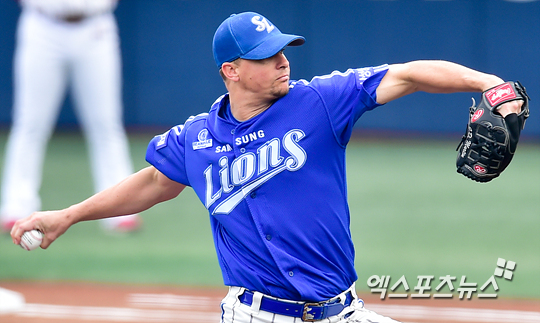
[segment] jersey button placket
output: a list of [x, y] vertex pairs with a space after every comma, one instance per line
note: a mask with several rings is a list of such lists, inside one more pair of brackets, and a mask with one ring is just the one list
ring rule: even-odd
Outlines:
[[234, 152], [234, 153], [236, 157], [243, 153], [241, 150], [244, 148], [240, 149], [239, 148], [239, 147], [235, 145], [236, 135], [236, 128], [234, 128], [230, 130], [230, 132], [232, 136], [232, 140], [231, 140]]

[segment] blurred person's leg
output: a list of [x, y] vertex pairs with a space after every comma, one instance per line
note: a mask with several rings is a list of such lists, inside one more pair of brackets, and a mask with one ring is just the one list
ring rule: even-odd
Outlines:
[[5, 231], [9, 230], [15, 220], [27, 216], [40, 209], [41, 205], [39, 190], [41, 184], [43, 163], [46, 151], [46, 147], [54, 128], [65, 92], [67, 80], [66, 68], [62, 55], [62, 46], [56, 42], [57, 38], [55, 25], [39, 14], [23, 11], [19, 20], [17, 32], [17, 46], [14, 56], [14, 99], [12, 117], [12, 126], [6, 146], [1, 192], [0, 220]]
[[[89, 19], [81, 24], [77, 33], [73, 35], [72, 42], [73, 46], [72, 50], [73, 92], [76, 103], [77, 113], [88, 144], [95, 190], [99, 192], [119, 182], [134, 172], [129, 149], [128, 139], [124, 128], [123, 119], [121, 60], [117, 27], [112, 13]], [[140, 224], [140, 219], [138, 215], [131, 215], [123, 217], [106, 219], [101, 222], [105, 228], [120, 231], [132, 231], [138, 229]]]

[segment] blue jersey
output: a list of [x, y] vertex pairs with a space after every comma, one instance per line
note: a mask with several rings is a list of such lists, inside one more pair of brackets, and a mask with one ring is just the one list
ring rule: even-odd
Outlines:
[[227, 116], [228, 95], [221, 96], [214, 104], [209, 112], [190, 118], [184, 123], [153, 139], [147, 150], [147, 161], [172, 180], [192, 187], [209, 212], [216, 251], [226, 286], [238, 286], [281, 298], [306, 301], [322, 301], [338, 294], [350, 287], [357, 277], [354, 267], [354, 249], [349, 228], [350, 220], [347, 196], [345, 149], [356, 121], [364, 112], [377, 107], [375, 90], [389, 67], [385, 65], [379, 67], [348, 70], [344, 73], [336, 72], [307, 81], [290, 81], [290, 92], [278, 100], [267, 110], [244, 122], [238, 122]]

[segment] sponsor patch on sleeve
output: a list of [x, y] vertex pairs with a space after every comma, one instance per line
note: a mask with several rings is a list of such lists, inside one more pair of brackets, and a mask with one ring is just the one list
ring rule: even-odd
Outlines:
[[359, 81], [362, 83], [367, 79], [374, 74], [373, 68], [369, 67], [365, 67], [367, 68], [362, 68], [356, 69], [356, 73]]
[[209, 134], [207, 129], [204, 129], [199, 132], [198, 137], [198, 141], [192, 143], [193, 150], [197, 150], [212, 147], [213, 144], [211, 139], [208, 138], [208, 134]]
[[170, 130], [159, 136], [156, 137], [160, 137], [159, 138], [156, 144], [156, 150], [160, 149], [167, 146], [167, 139], [170, 132]]

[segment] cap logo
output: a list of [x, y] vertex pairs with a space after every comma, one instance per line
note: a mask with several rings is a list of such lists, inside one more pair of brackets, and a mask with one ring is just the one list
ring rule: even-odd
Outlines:
[[265, 18], [262, 18], [262, 21], [260, 16], [254, 16], [251, 20], [252, 23], [257, 26], [256, 29], [256, 31], [261, 32], [265, 30], [269, 33], [275, 28], [273, 24], [272, 26]]

